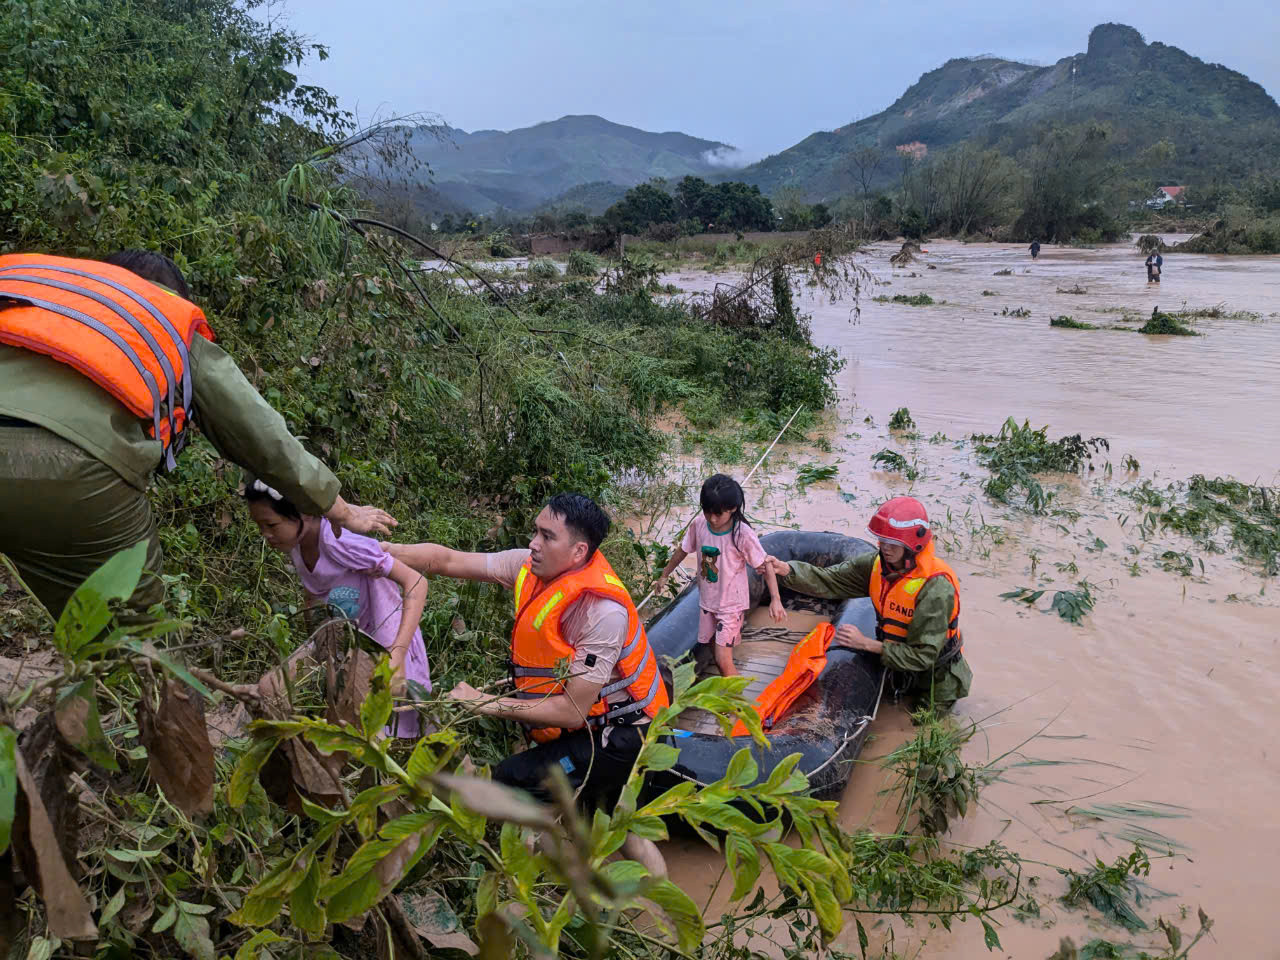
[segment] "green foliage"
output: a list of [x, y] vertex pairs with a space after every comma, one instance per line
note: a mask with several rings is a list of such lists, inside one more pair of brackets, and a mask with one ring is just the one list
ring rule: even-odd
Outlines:
[[914, 820], [923, 834], [930, 837], [946, 833], [954, 816], [965, 817], [970, 805], [977, 802], [980, 784], [980, 770], [964, 763], [962, 750], [976, 732], [975, 725], [962, 726], [950, 717], [939, 717], [927, 708], [914, 715], [915, 736], [887, 756], [882, 763], [896, 775], [899, 794], [899, 834]]
[[1245, 484], [1235, 480], [1194, 475], [1185, 488], [1182, 503], [1177, 503], [1147, 485], [1135, 489], [1130, 494], [1151, 509], [1147, 524], [1185, 534], [1208, 549], [1214, 548], [1212, 538], [1225, 526], [1233, 545], [1246, 560], [1259, 566], [1265, 575], [1274, 576], [1280, 573], [1280, 491], [1266, 486]]
[[888, 427], [891, 431], [904, 430], [913, 430], [916, 426], [915, 422], [912, 418], [908, 408], [904, 406], [899, 408], [891, 415], [888, 423]]
[[1087, 322], [1074, 320], [1071, 316], [1062, 315], [1051, 319], [1049, 323], [1050, 327], [1056, 327], [1072, 329], [1099, 329], [1096, 325]]
[[1196, 332], [1189, 327], [1180, 322], [1173, 316], [1155, 310], [1151, 317], [1137, 332], [1145, 334], [1185, 336], [1198, 336]]
[[823, 465], [813, 463], [802, 466], [797, 472], [796, 484], [802, 494], [809, 485], [834, 479], [838, 473], [838, 468], [833, 465]]
[[1034, 513], [1043, 513], [1054, 495], [1045, 491], [1034, 475], [1049, 472], [1078, 473], [1091, 459], [1094, 452], [1110, 448], [1106, 438], [1095, 437], [1086, 441], [1079, 434], [1049, 441], [1047, 437], [1047, 427], [1032, 429], [1026, 421], [1020, 427], [1011, 416], [1002, 426], [998, 435], [975, 435], [971, 437], [978, 460], [995, 474], [984, 483], [984, 492], [993, 499], [1007, 503], [1011, 493], [1020, 489], [1025, 495], [1025, 507]]
[[579, 250], [573, 250], [568, 255], [566, 265], [566, 275], [573, 277], [583, 277], [594, 278], [598, 275], [602, 267], [600, 260], [594, 255], [588, 252]]
[[1109, 866], [1099, 859], [1085, 872], [1059, 868], [1059, 872], [1067, 879], [1068, 888], [1061, 901], [1069, 907], [1080, 907], [1087, 903], [1092, 906], [1105, 918], [1130, 930], [1145, 929], [1147, 925], [1133, 908], [1142, 906], [1142, 893], [1132, 878], [1147, 877], [1150, 872], [1150, 860], [1141, 846], [1135, 844], [1133, 851], [1126, 856], [1122, 856]]
[[915, 295], [896, 294], [892, 297], [882, 296], [874, 298], [877, 302], [890, 302], [913, 306], [924, 306], [933, 305], [937, 302], [931, 296], [926, 293], [920, 293]]
[[560, 272], [555, 263], [547, 259], [536, 259], [529, 262], [526, 273], [530, 280], [545, 282], [559, 279]]
[[888, 471], [902, 473], [908, 481], [913, 482], [919, 477], [919, 471], [913, 462], [908, 462], [902, 454], [890, 449], [886, 448], [870, 456], [871, 461], [879, 468]]
[[[1077, 590], [1060, 590], [1055, 592], [1052, 599], [1050, 609], [1069, 623], [1078, 624], [1093, 608], [1096, 601], [1091, 586], [1087, 580], [1080, 580]], [[1020, 587], [1000, 594], [1001, 598], [1034, 607], [1037, 601], [1046, 594], [1048, 590]], [[1074, 564], [1063, 565], [1059, 564], [1059, 568], [1075, 573]]]

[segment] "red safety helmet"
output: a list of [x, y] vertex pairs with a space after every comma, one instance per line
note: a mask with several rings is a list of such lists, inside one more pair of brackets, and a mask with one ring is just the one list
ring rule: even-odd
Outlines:
[[876, 540], [898, 543], [917, 554], [932, 541], [926, 509], [917, 499], [901, 496], [890, 499], [880, 506], [869, 522], [868, 531]]

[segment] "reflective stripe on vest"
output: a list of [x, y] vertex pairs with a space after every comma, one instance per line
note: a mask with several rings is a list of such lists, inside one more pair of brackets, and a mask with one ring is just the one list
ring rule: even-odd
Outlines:
[[[571, 663], [577, 654], [561, 631], [563, 616], [587, 593], [617, 602], [627, 611], [629, 638], [621, 648], [614, 668], [619, 677], [602, 686], [584, 721], [593, 727], [634, 721], [642, 713], [651, 717], [670, 702], [655, 658], [630, 595], [599, 550], [584, 568], [563, 575], [547, 585], [537, 579], [526, 561], [513, 584], [516, 621], [512, 636], [511, 672], [517, 686], [516, 699], [533, 700], [564, 693], [565, 662]], [[559, 729], [533, 729], [532, 738], [543, 743], [560, 735]], [[609, 698], [624, 694], [627, 700], [610, 704]]]
[[189, 345], [195, 335], [215, 339], [200, 309], [185, 299], [121, 267], [93, 261], [42, 255], [0, 254], [0, 333], [0, 341], [41, 353], [77, 369], [135, 413], [151, 420], [151, 435], [162, 444], [164, 469], [173, 469], [192, 422], [193, 391]]
[[958, 643], [959, 630], [960, 597], [958, 581], [949, 566], [937, 558], [931, 543], [915, 557], [915, 566], [906, 574], [891, 581], [883, 575], [879, 556], [874, 561], [868, 590], [877, 616], [876, 638], [882, 642], [893, 642], [905, 639], [910, 628], [919, 594], [930, 579], [942, 577], [951, 582], [954, 592], [951, 615], [946, 632], [946, 643], [939, 655], [939, 663], [944, 662], [944, 655]]

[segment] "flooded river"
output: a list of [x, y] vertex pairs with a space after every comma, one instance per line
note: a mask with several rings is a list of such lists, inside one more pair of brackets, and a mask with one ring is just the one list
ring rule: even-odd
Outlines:
[[[1271, 862], [1280, 850], [1280, 756], [1271, 738], [1280, 717], [1280, 587], [1227, 554], [1203, 554], [1174, 536], [1140, 536], [1141, 509], [1123, 491], [1146, 479], [1160, 486], [1201, 473], [1272, 485], [1280, 479], [1280, 259], [1167, 254], [1162, 284], [1147, 286], [1141, 256], [1131, 247], [1045, 248], [1034, 263], [1022, 247], [938, 242], [908, 268], [890, 268], [891, 245], [874, 245], [861, 260], [884, 285], [868, 289], [856, 323], [847, 304], [800, 296], [797, 306], [813, 316], [814, 340], [838, 348], [849, 364], [840, 375], [841, 404], [828, 432], [832, 450], [781, 446], [747, 490], [750, 513], [768, 524], [864, 535], [866, 519], [880, 500], [907, 491], [924, 501], [939, 530], [939, 553], [953, 564], [962, 582], [966, 652], [975, 673], [973, 692], [956, 711], [982, 728], [967, 750], [971, 764], [1007, 755], [978, 809], [952, 828], [951, 842], [979, 845], [997, 838], [1025, 858], [1044, 916], [1027, 924], [1005, 912], [999, 931], [1004, 950], [988, 954], [976, 921], [950, 931], [893, 923], [893, 948], [905, 957], [1048, 957], [1064, 935], [1164, 947], [1161, 933], [1127, 934], [1055, 903], [1065, 884], [1054, 867], [1087, 868], [1096, 856], [1110, 862], [1141, 840], [1152, 858], [1150, 885], [1159, 896], [1144, 906], [1148, 922], [1162, 914], [1194, 932], [1197, 906], [1215, 919], [1214, 940], [1196, 947], [1193, 957], [1280, 957], [1269, 915], [1280, 887]], [[1059, 513], [1035, 517], [988, 500], [979, 487], [986, 475], [962, 440], [975, 432], [995, 432], [1009, 415], [1060, 435], [1106, 436], [1112, 445], [1085, 478], [1047, 478]], [[1132, 332], [1049, 328], [1054, 315], [1133, 329], [1154, 309], [1183, 310], [1185, 305], [1257, 313], [1197, 321], [1200, 337], [1149, 337]], [[897, 821], [885, 773], [871, 763], [858, 769], [840, 805], [845, 825], [890, 830]], [[696, 841], [673, 841], [667, 851], [674, 877], [715, 918], [726, 891], [712, 892], [721, 868]], [[1098, 605], [1079, 626], [1044, 611], [1053, 589], [1071, 589], [1082, 577], [1093, 585]], [[882, 708], [864, 759], [882, 755], [911, 734], [901, 708]], [[873, 468], [869, 456], [886, 446], [899, 451], [922, 471], [915, 483]], [[799, 494], [787, 481], [799, 464], [836, 464], [838, 477]], [[915, 440], [888, 434], [887, 418], [904, 405], [918, 424]], [[871, 296], [924, 293], [946, 303], [925, 307], [873, 302]], [[1161, 568], [1165, 549], [1192, 550], [1192, 576]], [[999, 597], [1016, 587], [1048, 588], [1037, 610]], [[668, 277], [685, 289], [704, 289], [725, 277], [688, 270]], [[1126, 454], [1141, 463], [1136, 472], [1121, 466]]]

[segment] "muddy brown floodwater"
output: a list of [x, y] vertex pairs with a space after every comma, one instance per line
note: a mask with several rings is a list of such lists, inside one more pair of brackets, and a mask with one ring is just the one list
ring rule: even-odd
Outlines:
[[[1056, 903], [1065, 886], [1054, 867], [1086, 868], [1096, 856], [1110, 862], [1141, 840], [1153, 859], [1146, 919], [1164, 916], [1194, 931], [1197, 906], [1214, 918], [1213, 939], [1193, 951], [1203, 957], [1280, 957], [1272, 927], [1280, 849], [1280, 762], [1274, 733], [1280, 722], [1280, 585], [1226, 554], [1204, 554], [1175, 536], [1140, 536], [1141, 510], [1124, 491], [1145, 479], [1161, 486], [1200, 473], [1274, 485], [1280, 477], [1280, 258], [1166, 254], [1163, 283], [1147, 286], [1141, 256], [1131, 247], [1045, 248], [1034, 263], [1022, 247], [935, 242], [917, 262], [900, 270], [888, 264], [895, 245], [874, 245], [858, 259], [885, 285], [868, 289], [856, 323], [847, 304], [800, 296], [797, 306], [812, 315], [814, 341], [838, 348], [846, 360], [828, 453], [811, 447], [778, 448], [747, 490], [750, 513], [768, 524], [861, 535], [876, 503], [907, 491], [924, 501], [938, 528], [940, 552], [961, 576], [966, 652], [975, 673], [973, 692], [956, 711], [982, 728], [966, 750], [972, 764], [1006, 755], [978, 810], [954, 826], [949, 841], [976, 846], [997, 838], [1025, 858], [1044, 916], [1031, 924], [1000, 916], [1003, 950], [988, 954], [977, 923], [958, 923], [950, 933], [924, 923], [880, 925], [872, 934], [906, 957], [1047, 957], [1067, 934], [1079, 944], [1095, 936], [1163, 949], [1163, 935], [1125, 932]], [[1035, 517], [985, 499], [979, 485], [986, 475], [963, 440], [975, 432], [995, 432], [1009, 415], [1060, 435], [1106, 436], [1112, 445], [1086, 477], [1047, 481], [1059, 513]], [[1259, 314], [1198, 321], [1199, 337], [1149, 337], [1132, 332], [1049, 328], [1051, 316], [1135, 328], [1153, 309], [1183, 310], [1185, 305]], [[728, 891], [715, 888], [723, 864], [695, 840], [676, 839], [666, 847], [674, 878], [716, 919]], [[839, 809], [847, 827], [892, 828], [896, 821], [885, 772], [871, 763], [857, 768]], [[999, 597], [1014, 587], [1070, 588], [1083, 577], [1095, 587], [1097, 608], [1078, 626], [1038, 610]], [[911, 734], [902, 709], [883, 707], [863, 759], [881, 756]], [[868, 457], [888, 445], [922, 470], [916, 482], [873, 469]], [[837, 478], [799, 492], [789, 482], [800, 463], [836, 464]], [[1163, 570], [1158, 559], [1165, 549], [1192, 550], [1194, 576]], [[923, 292], [947, 303], [924, 307], [872, 302], [871, 296]], [[691, 291], [734, 278], [688, 270], [666, 278]], [[887, 419], [906, 405], [917, 423], [917, 438], [889, 435]], [[686, 464], [692, 505], [705, 466]], [[1126, 454], [1141, 462], [1135, 473], [1121, 466]], [[1023, 306], [1030, 317], [997, 315]]]

